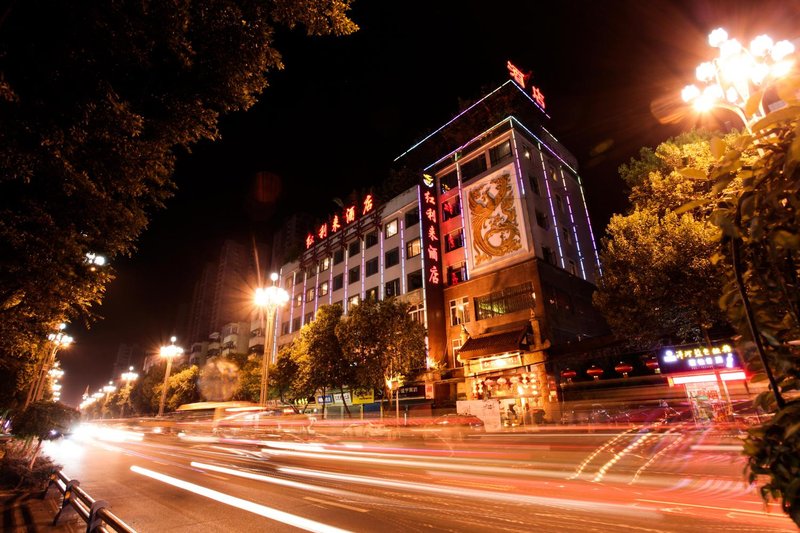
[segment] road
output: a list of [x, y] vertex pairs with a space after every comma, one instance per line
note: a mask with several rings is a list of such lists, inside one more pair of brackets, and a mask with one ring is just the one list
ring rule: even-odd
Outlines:
[[406, 440], [327, 439], [314, 441], [286, 440], [244, 441], [206, 438], [142, 437], [136, 434], [95, 428], [49, 444], [46, 452], [64, 467], [63, 472], [96, 498], [109, 501], [112, 511], [139, 531], [378, 531], [382, 533], [418, 531], [633, 531], [637, 532], [700, 531], [750, 532], [797, 531], [793, 523], [774, 506], [768, 509], [742, 480], [743, 463], [734, 434], [663, 427], [587, 431], [581, 428], [535, 433], [490, 434], [459, 440], [437, 438]]

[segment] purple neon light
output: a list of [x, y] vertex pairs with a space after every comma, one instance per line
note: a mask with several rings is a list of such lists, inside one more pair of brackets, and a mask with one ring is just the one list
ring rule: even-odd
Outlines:
[[554, 231], [558, 249], [560, 261], [562, 268], [565, 268], [564, 256], [560, 240], [559, 228], [556, 215], [554, 208], [547, 169], [545, 164], [541, 148], [540, 146], [539, 151], [540, 159], [542, 164], [544, 176], [544, 181], [546, 186], [548, 202], [554, 225]]
[[583, 279], [586, 279], [586, 273], [583, 256], [578, 235], [577, 228], [571, 204], [570, 196], [563, 170], [559, 169], [568, 209], [572, 230], [574, 237]]
[[[465, 215], [463, 195], [464, 195], [463, 187], [461, 177], [460, 166], [457, 164], [457, 183], [461, 222], [462, 235], [466, 235]], [[463, 245], [464, 255], [465, 281], [469, 280], [469, 259], [468, 261], [469, 253], [466, 241], [464, 247]]]
[[517, 145], [515, 132], [513, 130], [513, 122], [511, 122], [512, 131], [511, 134], [511, 139], [513, 146], [514, 157], [517, 171], [518, 179], [518, 183], [520, 188], [521, 194], [521, 198], [526, 196], [523, 178]]

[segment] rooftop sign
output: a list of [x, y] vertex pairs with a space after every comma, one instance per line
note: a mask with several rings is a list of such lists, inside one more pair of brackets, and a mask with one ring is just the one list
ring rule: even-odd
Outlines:
[[305, 249], [309, 249], [315, 245], [315, 243], [320, 242], [333, 235], [339, 232], [342, 228], [375, 211], [375, 202], [372, 194], [367, 194], [359, 204], [352, 204], [344, 208], [342, 213], [334, 214], [332, 218], [319, 226], [314, 233], [309, 233], [305, 240]]

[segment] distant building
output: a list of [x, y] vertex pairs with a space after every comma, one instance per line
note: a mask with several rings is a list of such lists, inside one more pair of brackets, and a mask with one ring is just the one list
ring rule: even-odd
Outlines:
[[140, 345], [136, 344], [128, 344], [124, 343], [119, 345], [112, 371], [111, 379], [120, 379], [121, 374], [128, 371], [131, 366], [138, 370], [144, 362], [144, 351]]

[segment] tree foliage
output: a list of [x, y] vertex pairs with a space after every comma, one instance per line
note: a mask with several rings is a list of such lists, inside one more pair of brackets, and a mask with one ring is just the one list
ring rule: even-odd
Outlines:
[[[345, 387], [351, 387], [355, 385], [355, 366], [344, 356], [342, 346], [337, 334], [337, 327], [342, 322], [343, 308], [339, 305], [324, 305], [319, 307], [313, 322], [309, 324], [305, 336], [306, 347], [311, 370], [316, 379], [325, 388], [336, 388], [343, 394]], [[345, 402], [345, 409], [349, 410]]]
[[[75, 4], [32, 0], [8, 4], [0, 21], [0, 183], [0, 247], [5, 258], [0, 266], [0, 357], [23, 360], [36, 351], [38, 342], [59, 322], [79, 316], [88, 317], [91, 306], [99, 302], [114, 272], [108, 268], [96, 268], [86, 262], [86, 253], [101, 253], [110, 259], [130, 253], [153, 211], [162, 207], [175, 188], [170, 179], [177, 155], [201, 140], [216, 140], [220, 115], [250, 108], [267, 84], [267, 73], [282, 67], [281, 55], [274, 45], [276, 29], [303, 27], [308, 35], [346, 35], [358, 29], [347, 17], [350, 0], [197, 1], [173, 3], [113, 1]], [[6, 364], [2, 370], [22, 371], [17, 365]]]
[[14, 418], [12, 425], [14, 434], [18, 437], [28, 439], [36, 439], [36, 446], [32, 452], [28, 468], [32, 469], [38, 455], [43, 441], [59, 438], [69, 431], [73, 423], [77, 421], [79, 417], [78, 411], [62, 403], [47, 401], [38, 401], [32, 403]]
[[[717, 302], [721, 294], [721, 266], [711, 260], [719, 249], [718, 231], [709, 219], [708, 203], [717, 192], [708, 174], [715, 161], [711, 148], [711, 140], [726, 146], [736, 141], [740, 134], [732, 133], [724, 139], [716, 139], [710, 133], [694, 131], [668, 140], [654, 149], [642, 148], [638, 157], [620, 167], [620, 175], [630, 188], [631, 211], [624, 215], [615, 215], [610, 222], [601, 252], [603, 272], [594, 300], [616, 334], [639, 346], [650, 347], [667, 337], [674, 342], [700, 341], [708, 329], [724, 322], [724, 315], [720, 312]], [[691, 202], [694, 207], [679, 214], [675, 213]]]

